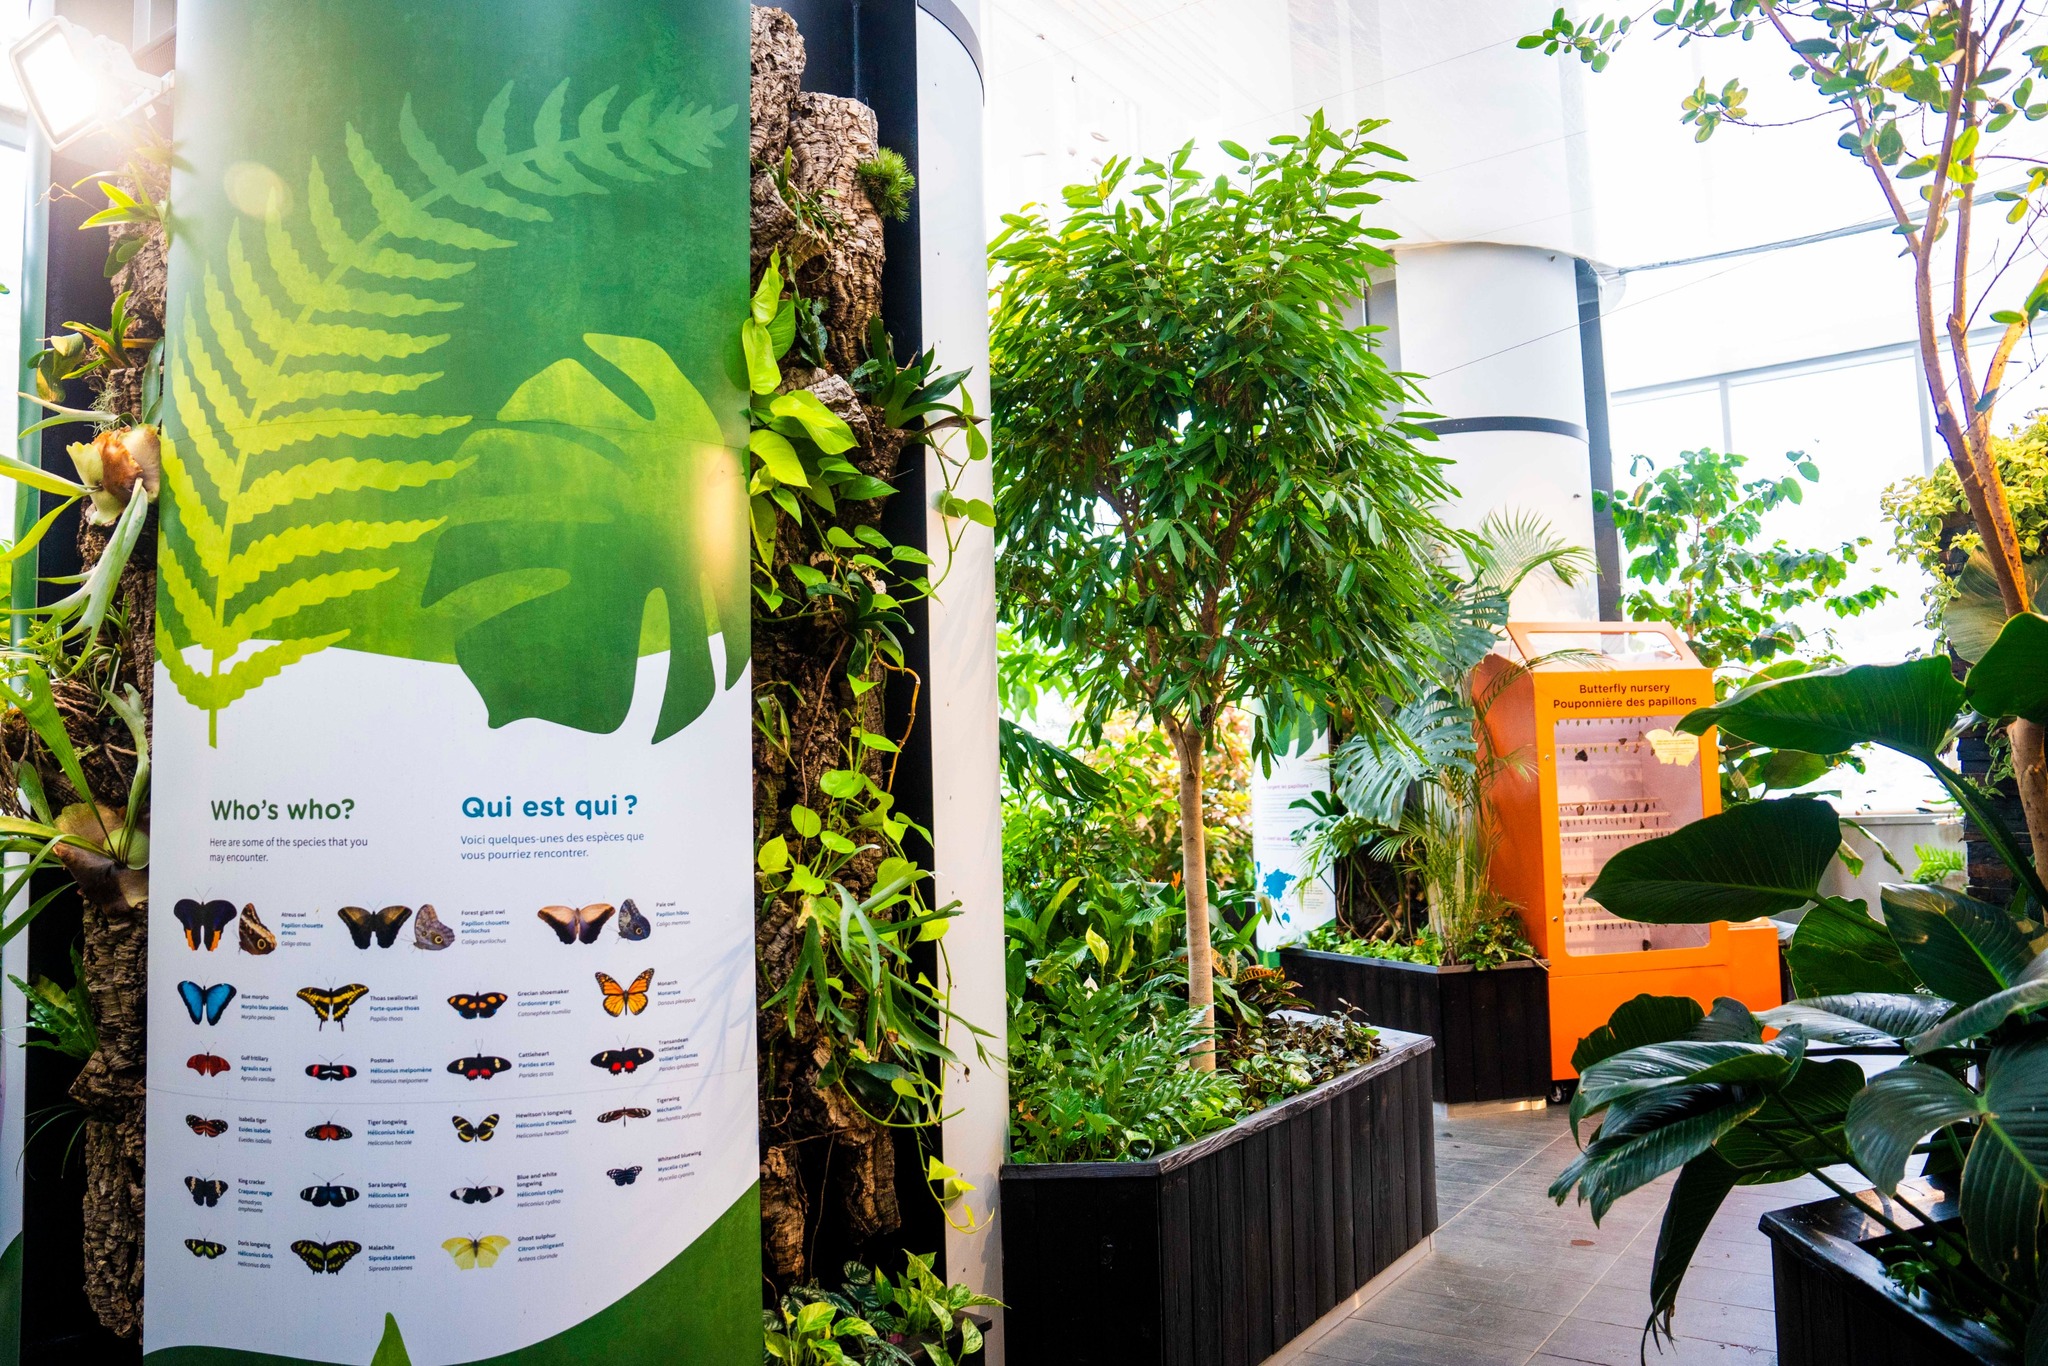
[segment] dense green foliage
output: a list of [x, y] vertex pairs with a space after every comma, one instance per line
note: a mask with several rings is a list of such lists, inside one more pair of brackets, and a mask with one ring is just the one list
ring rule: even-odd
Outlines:
[[[1315, 797], [1316, 815], [1302, 830], [1311, 863], [1335, 868], [1339, 923], [1329, 934], [1388, 946], [1381, 952], [1408, 960], [1460, 964], [1528, 950], [1511, 905], [1492, 885], [1489, 868], [1497, 836], [1489, 794], [1492, 781], [1527, 758], [1496, 751], [1482, 720], [1503, 683], [1476, 693], [1474, 670], [1503, 637], [1513, 592], [1534, 573], [1546, 572], [1569, 584], [1591, 567], [1588, 553], [1561, 540], [1537, 517], [1494, 513], [1465, 541], [1463, 574], [1440, 568], [1434, 580], [1430, 647], [1413, 662], [1409, 696], [1382, 700], [1383, 726], [1363, 727], [1336, 746], [1331, 755], [1332, 792]], [[1389, 865], [1398, 879], [1391, 895], [1362, 894]], [[1413, 891], [1427, 899], [1429, 923], [1419, 934], [1412, 922]]]
[[[1774, 914], [1810, 905], [1786, 951], [1798, 1000], [1757, 1014], [1725, 998], [1705, 1017], [1690, 999], [1637, 997], [1579, 1045], [1572, 1125], [1597, 1116], [1601, 1125], [1550, 1191], [1560, 1202], [1575, 1189], [1599, 1220], [1617, 1199], [1676, 1170], [1651, 1273], [1652, 1330], [1668, 1332], [1679, 1285], [1713, 1215], [1733, 1187], [1810, 1175], [1846, 1194], [1829, 1169], [1849, 1164], [1919, 1223], [1903, 1228], [1884, 1207], [1871, 1214], [1892, 1233], [1894, 1270], [1945, 1304], [1967, 1306], [2036, 1361], [2048, 1359], [2048, 1314], [2041, 1313], [2042, 1228], [2048, 1179], [2048, 1044], [2040, 1025], [2048, 1000], [2048, 938], [2040, 879], [1982, 793], [1938, 758], [1960, 726], [1976, 719], [2048, 715], [2048, 617], [2017, 615], [1961, 683], [1945, 658], [1821, 671], [1759, 683], [1684, 719], [1682, 729], [1698, 735], [1709, 726], [1778, 749], [1830, 754], [1857, 742], [1881, 745], [1924, 763], [1993, 844], [2021, 889], [2007, 908], [1935, 884], [1886, 885], [1883, 922], [1819, 887], [1841, 841], [1841, 821], [1824, 802], [1795, 798], [1748, 803], [1621, 851], [1607, 863], [1588, 895], [1618, 916], [1650, 923], [1690, 924]], [[1960, 1174], [1961, 1228], [1925, 1219], [1920, 1196], [1898, 1189], [1910, 1157], [1920, 1154], [1930, 1174]], [[1850, 1059], [1815, 1060], [1817, 1045], [1907, 1056], [1906, 1062], [1871, 1079]]]
[[[1661, 470], [1645, 457], [1636, 457], [1630, 474], [1647, 465], [1653, 473], [1626, 493], [1594, 492], [1595, 508], [1612, 514], [1621, 543], [1633, 554], [1626, 571], [1635, 586], [1622, 603], [1625, 619], [1666, 622], [1678, 628], [1703, 663], [1718, 669], [1749, 670], [1813, 651], [1814, 645], [1793, 618], [1800, 609], [1817, 605], [1841, 620], [1858, 616], [1894, 595], [1880, 584], [1846, 592], [1844, 586], [1868, 538], [1857, 538], [1832, 547], [1797, 549], [1781, 538], [1764, 543], [1764, 520], [1775, 509], [1803, 501], [1805, 484], [1817, 484], [1820, 470], [1802, 452], [1787, 453], [1788, 470], [1780, 476], [1743, 480], [1747, 457], [1703, 449], [1685, 452]], [[1819, 651], [1831, 652], [1831, 642], [1822, 640]]]
[[[1969, 509], [1953, 467], [1943, 463], [1927, 475], [1903, 480], [1887, 489], [1880, 502], [1894, 532], [1893, 556], [1924, 569], [1931, 581], [1924, 595], [1929, 626], [1942, 627], [1944, 610], [1961, 589], [1970, 557], [1982, 551], [1982, 540], [1971, 524]], [[1991, 443], [2024, 556], [2037, 564], [2048, 551], [2048, 411], [2034, 415]]]
[[1463, 942], [1449, 949], [1435, 931], [1426, 926], [1416, 932], [1412, 940], [1391, 938], [1364, 938], [1350, 930], [1342, 921], [1332, 920], [1309, 930], [1296, 943], [1306, 949], [1429, 965], [1464, 964], [1482, 970], [1521, 960], [1535, 960], [1536, 952], [1515, 916], [1506, 915], [1476, 923]]
[[853, 1261], [843, 1266], [841, 1288], [829, 1291], [816, 1285], [798, 1285], [786, 1293], [775, 1310], [764, 1311], [764, 1366], [836, 1366], [855, 1362], [863, 1366], [950, 1366], [983, 1348], [983, 1334], [968, 1312], [1001, 1302], [972, 1292], [966, 1285], [946, 1282], [933, 1268], [936, 1256], [908, 1253], [900, 1276]]
[[1025, 641], [1062, 652], [1064, 687], [1091, 737], [1122, 714], [1154, 721], [1173, 744], [1181, 773], [1183, 860], [1191, 920], [1190, 999], [1207, 999], [1206, 866], [1199, 816], [1200, 763], [1224, 710], [1250, 698], [1263, 704], [1254, 750], [1301, 729], [1320, 711], [1357, 714], [1376, 727], [1373, 699], [1405, 692], [1412, 657], [1428, 648], [1430, 547], [1448, 534], [1430, 510], [1447, 496], [1439, 465], [1412, 444], [1424, 431], [1403, 415], [1411, 394], [1344, 314], [1389, 256], [1377, 243], [1393, 234], [1362, 221], [1379, 185], [1407, 178], [1381, 164], [1399, 156], [1371, 138], [1376, 122], [1334, 131], [1316, 114], [1301, 135], [1276, 137], [1265, 151], [1220, 144], [1233, 165], [1213, 178], [1195, 169], [1192, 145], [1161, 162], [1110, 161], [1095, 181], [1066, 189], [1064, 218], [1010, 214], [990, 253], [999, 271], [991, 349], [998, 459], [999, 590], [1005, 619]]

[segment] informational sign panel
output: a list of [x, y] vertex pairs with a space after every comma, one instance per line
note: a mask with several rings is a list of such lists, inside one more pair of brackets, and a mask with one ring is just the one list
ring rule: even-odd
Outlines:
[[748, 13], [733, 0], [185, 0], [180, 9], [154, 754], [145, 1353], [160, 1362], [656, 1362], [754, 1366], [759, 1346], [744, 420], [733, 372], [747, 286]]
[[1334, 884], [1327, 868], [1314, 877], [1307, 876], [1308, 860], [1299, 831], [1316, 817], [1313, 811], [1294, 805], [1316, 793], [1329, 793], [1329, 737], [1325, 730], [1302, 753], [1274, 756], [1269, 771], [1257, 762], [1252, 765], [1250, 791], [1255, 878], [1262, 905], [1269, 915], [1256, 932], [1261, 949], [1274, 949], [1335, 916]]

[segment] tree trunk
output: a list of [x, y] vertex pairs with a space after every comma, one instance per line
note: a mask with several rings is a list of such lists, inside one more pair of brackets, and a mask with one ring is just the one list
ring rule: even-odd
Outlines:
[[[1168, 729], [1177, 757], [1183, 884], [1186, 905], [1188, 949], [1188, 996], [1190, 1007], [1202, 1011], [1206, 1027], [1214, 1028], [1213, 956], [1211, 945], [1206, 869], [1206, 835], [1204, 823], [1203, 767], [1205, 735], [1195, 728], [1170, 723]], [[1194, 1054], [1194, 1065], [1202, 1071], [1215, 1069], [1213, 1043]]]
[[2016, 787], [2020, 797], [2035, 866], [2048, 875], [2048, 845], [2048, 745], [2048, 727], [2022, 719], [2014, 719], [2008, 729]]

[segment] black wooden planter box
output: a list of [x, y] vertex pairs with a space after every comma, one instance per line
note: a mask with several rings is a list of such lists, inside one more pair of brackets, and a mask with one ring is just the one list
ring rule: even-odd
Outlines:
[[1434, 1100], [1445, 1103], [1546, 1098], [1552, 1086], [1546, 968], [1526, 961], [1480, 971], [1465, 967], [1441, 967], [1288, 947], [1280, 952], [1280, 967], [1319, 1011], [1334, 1013], [1349, 1003], [1372, 1024], [1427, 1035], [1438, 1042], [1432, 1063]]
[[1388, 1052], [1368, 1065], [1151, 1161], [1005, 1165], [1000, 1173], [1007, 1353], [1020, 1366], [1251, 1366], [1265, 1359], [1434, 1232], [1437, 1224], [1434, 1140], [1428, 1074], [1429, 1039], [1387, 1031]]
[[[2020, 1356], [1984, 1326], [1938, 1313], [1906, 1296], [1887, 1276], [1870, 1246], [1885, 1241], [1889, 1232], [1858, 1203], [1838, 1198], [1770, 1212], [1759, 1223], [1772, 1244], [1778, 1362], [1783, 1366], [2015, 1366]], [[1952, 1187], [1937, 1181], [1905, 1181], [1900, 1192], [1937, 1221], [1960, 1219]], [[1909, 1227], [1913, 1217], [1894, 1207], [1891, 1218]]]

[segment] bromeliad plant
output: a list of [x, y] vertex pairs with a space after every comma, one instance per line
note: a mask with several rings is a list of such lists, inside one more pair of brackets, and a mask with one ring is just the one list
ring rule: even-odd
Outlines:
[[[1652, 1269], [1649, 1333], [1668, 1333], [1679, 1284], [1713, 1214], [1733, 1187], [1810, 1176], [1847, 1195], [1828, 1169], [1849, 1163], [1895, 1204], [1864, 1208], [1893, 1232], [1916, 1285], [1988, 1324], [2037, 1363], [2048, 1362], [2048, 1312], [2042, 1312], [2044, 1198], [2048, 1193], [2048, 900], [2033, 866], [1980, 790], [1940, 759], [1961, 725], [2019, 717], [2048, 722], [2048, 618], [2026, 613], [2008, 621], [1996, 642], [1959, 683], [1945, 658], [1827, 670], [1760, 683], [1686, 717], [1681, 728], [1698, 735], [1715, 725], [1737, 738], [1782, 750], [1827, 755], [1874, 743], [1924, 763], [2012, 869], [2018, 893], [2002, 908], [1935, 884], [1886, 885], [1881, 923], [1861, 903], [1823, 894], [1819, 883], [1841, 840], [1841, 822], [1826, 803], [1797, 797], [1748, 803], [1620, 852], [1608, 863], [1588, 894], [1617, 916], [1654, 924], [1695, 924], [1781, 913], [1811, 904], [1787, 950], [1797, 1000], [1757, 1014], [1725, 998], [1705, 1017], [1689, 999], [1638, 997], [1579, 1045], [1573, 1061], [1582, 1078], [1570, 1112], [1574, 1128], [1596, 1117], [1600, 1126], [1550, 1191], [1560, 1202], [1575, 1189], [1598, 1220], [1619, 1197], [1676, 1170]], [[1960, 1179], [1961, 1229], [1928, 1222], [1921, 1196], [1899, 1186], [1915, 1156], [1929, 1175]], [[1846, 1054], [1900, 1056], [1904, 1062], [1870, 1081]]]

